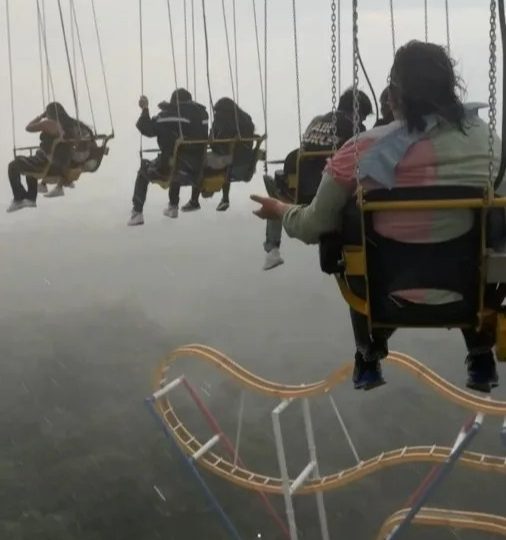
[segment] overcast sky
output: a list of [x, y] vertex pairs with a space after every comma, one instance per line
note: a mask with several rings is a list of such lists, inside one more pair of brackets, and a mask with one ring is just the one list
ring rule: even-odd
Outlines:
[[[110, 89], [116, 138], [111, 145], [111, 153], [99, 174], [104, 175], [121, 190], [130, 191], [138, 162], [139, 137], [134, 125], [139, 112], [137, 102], [140, 91], [139, 15], [137, 0], [96, 0], [96, 4]], [[271, 158], [279, 158], [297, 144], [297, 116], [291, 0], [268, 0], [268, 126]], [[302, 125], [306, 125], [314, 115], [330, 110], [330, 4], [328, 0], [297, 0]], [[25, 124], [42, 109], [35, 0], [10, 0], [14, 74], [16, 133], [18, 145], [36, 141], [36, 137], [24, 132]], [[488, 3], [484, 0], [449, 0], [451, 23], [451, 50], [466, 86], [468, 100], [487, 100], [488, 74]], [[155, 110], [159, 100], [168, 99], [175, 85], [168, 29], [167, 4], [165, 0], [143, 0], [144, 24], [145, 90]], [[384, 86], [393, 55], [388, 0], [360, 0], [359, 35], [362, 57], [378, 94]], [[239, 68], [239, 99], [241, 106], [251, 113], [259, 131], [264, 131], [255, 43], [251, 0], [236, 0]], [[109, 124], [89, 0], [75, 0], [99, 132], [108, 131]], [[210, 49], [210, 73], [212, 94], [215, 99], [232, 94], [228, 66], [220, 0], [206, 0]], [[56, 0], [46, 0], [49, 54], [57, 99], [73, 112], [72, 97]], [[395, 0], [395, 37], [398, 45], [412, 38], [424, 39], [424, 0]], [[12, 137], [10, 126], [5, 1], [3, 5], [0, 37], [2, 80], [0, 95], [5, 111], [0, 140], [0, 157], [5, 171], [11, 155]], [[171, 0], [178, 84], [186, 85], [183, 5], [185, 0]], [[194, 0], [197, 58], [196, 99], [207, 105], [201, 0]], [[342, 89], [351, 84], [351, 0], [342, 1]], [[446, 44], [444, 0], [429, 0], [429, 40]], [[84, 121], [91, 122], [80, 64], [77, 77], [81, 116]], [[232, 35], [232, 0], [224, 0], [228, 10], [229, 31]], [[0, 195], [5, 203], [11, 198], [5, 181], [0, 188]], [[257, 0], [260, 30], [263, 34], [263, 1]], [[68, 0], [62, 0], [69, 41]], [[189, 59], [189, 87], [193, 92], [192, 63]], [[361, 87], [368, 91], [361, 74]], [[191, 0], [186, 0], [190, 15]]]

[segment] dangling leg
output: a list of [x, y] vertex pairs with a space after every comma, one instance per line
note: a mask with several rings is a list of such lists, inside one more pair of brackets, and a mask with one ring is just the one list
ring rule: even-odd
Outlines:
[[473, 329], [463, 329], [462, 333], [468, 350], [468, 354], [466, 360], [468, 375], [466, 386], [472, 389], [488, 393], [493, 388], [498, 386], [498, 375], [496, 367], [496, 363], [493, 351], [493, 347], [495, 343], [495, 338], [493, 331], [484, 329], [480, 332], [477, 332]]
[[27, 194], [26, 199], [32, 203], [28, 206], [36, 206], [36, 202], [38, 190], [38, 183], [37, 178], [28, 175], [26, 176], [27, 190]]
[[229, 208], [230, 204], [229, 198], [230, 190], [230, 180], [226, 179], [223, 185], [222, 190], [222, 198], [216, 209], [218, 211], [225, 211]]
[[381, 366], [381, 360], [385, 358], [388, 354], [388, 340], [394, 330], [387, 330], [379, 332], [375, 332], [372, 337], [369, 333], [368, 322], [365, 316], [350, 308], [350, 313], [356, 346], [355, 363], [353, 378], [354, 385], [356, 389], [361, 389], [368, 390], [385, 383], [382, 373]]
[[180, 191], [180, 185], [179, 181], [175, 175], [172, 179], [169, 188], [169, 203], [168, 208], [163, 211], [164, 215], [171, 218], [177, 218], [178, 216], [179, 197]]
[[193, 186], [192, 184], [191, 195], [190, 200], [180, 209], [184, 212], [189, 212], [201, 209], [199, 201], [200, 191], [200, 186]]
[[263, 268], [265, 271], [276, 267], [284, 263], [284, 261], [280, 254], [280, 248], [282, 232], [282, 220], [267, 220], [266, 225], [266, 239], [264, 243], [264, 251], [266, 252], [266, 256]]
[[147, 169], [149, 162], [146, 160], [142, 160], [141, 165], [138, 171], [135, 183], [134, 192], [132, 200], [133, 206], [130, 219], [127, 224], [131, 226], [141, 225], [144, 224], [143, 211], [143, 207], [145, 203], [147, 195], [149, 180], [147, 173]]
[[26, 207], [25, 202], [27, 198], [27, 192], [21, 182], [20, 160], [16, 158], [8, 164], [8, 175], [13, 195], [13, 200], [7, 210], [7, 212], [13, 212]]

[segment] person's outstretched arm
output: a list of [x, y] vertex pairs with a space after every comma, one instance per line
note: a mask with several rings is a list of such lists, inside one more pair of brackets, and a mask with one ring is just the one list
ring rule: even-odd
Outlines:
[[281, 219], [288, 236], [296, 238], [308, 244], [315, 244], [319, 242], [319, 238], [324, 233], [341, 229], [341, 212], [349, 197], [349, 192], [345, 187], [337, 183], [331, 175], [325, 172], [317, 192], [311, 204], [307, 206], [286, 204], [276, 199], [252, 195], [251, 199], [263, 205], [253, 213], [263, 219]]

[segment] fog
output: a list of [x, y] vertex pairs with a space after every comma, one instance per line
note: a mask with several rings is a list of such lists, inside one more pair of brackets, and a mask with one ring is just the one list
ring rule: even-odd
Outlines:
[[[250, 184], [232, 187], [230, 211], [215, 213], [216, 197], [202, 202], [202, 211], [170, 220], [161, 215], [168, 194], [154, 185], [148, 193], [144, 227], [126, 228], [138, 161], [139, 136], [135, 128], [140, 90], [138, 2], [96, 1], [109, 84], [116, 137], [97, 175], [84, 175], [63, 198], [51, 200], [40, 197], [37, 208], [9, 214], [0, 211], [0, 337], [0, 487], [0, 539], [70, 540], [226, 539], [214, 513], [143, 406], [143, 398], [151, 393], [154, 368], [168, 351], [184, 343], [199, 342], [218, 348], [255, 373], [275, 380], [296, 383], [318, 380], [352, 358], [353, 344], [347, 308], [339, 296], [334, 281], [319, 271], [316, 249], [285, 239], [282, 249], [286, 264], [270, 272], [262, 272], [264, 225], [251, 214], [250, 192], [263, 192], [260, 169]], [[362, 459], [408, 444], [451, 444], [468, 414], [445, 401], [404, 373], [386, 366], [387, 385], [370, 393], [352, 391], [349, 381], [332, 392]], [[402, 507], [430, 467], [416, 464], [383, 471], [325, 497], [333, 538], [372, 539], [387, 515]], [[270, 158], [279, 158], [298, 143], [291, 6], [288, 0], [269, 3], [268, 124]], [[329, 5], [322, 0], [297, 3], [302, 125], [330, 107]], [[36, 142], [23, 128], [42, 108], [34, 1], [10, 0], [17, 145]], [[451, 1], [451, 48], [471, 101], [488, 101], [488, 2]], [[171, 94], [174, 84], [165, 1], [144, 1], [145, 92], [154, 105]], [[465, 348], [457, 331], [402, 331], [394, 337], [391, 348], [412, 354], [461, 387], [465, 381]], [[504, 514], [504, 476], [457, 469], [431, 505]], [[384, 87], [392, 55], [388, 2], [368, 1], [360, 9], [361, 52], [377, 93]], [[248, 393], [241, 449], [250, 466], [277, 474], [270, 411], [276, 403]], [[259, 132], [264, 130], [250, 2], [238, 3], [240, 103], [253, 117]], [[204, 476], [245, 538], [281, 539], [254, 496], [208, 475]], [[188, 360], [177, 369], [188, 374], [198, 388], [207, 388], [206, 402], [233, 439], [240, 392], [224, 375]], [[353, 464], [353, 457], [326, 400], [312, 402], [321, 471], [328, 473]], [[231, 94], [220, 1], [207, 1], [212, 94], [215, 98]], [[86, 50], [98, 132], [110, 128], [88, 1], [75, 0]], [[48, 38], [56, 95], [72, 112], [72, 100], [55, 2], [47, 0]], [[0, 137], [0, 159], [5, 171], [0, 200], [5, 209], [11, 198], [6, 172], [12, 145], [5, 19], [2, 15], [0, 40], [2, 77], [0, 97], [5, 109]], [[395, 9], [397, 43], [424, 36], [423, 3], [412, 0]], [[283, 419], [291, 473], [296, 475], [308, 459], [297, 409]], [[313, 498], [296, 498], [296, 516], [302, 539], [320, 538]], [[499, 437], [500, 422], [488, 419], [473, 449], [504, 456]], [[186, 84], [181, 1], [173, 2], [178, 83]], [[197, 99], [208, 104], [199, 2], [195, 2], [198, 28]], [[350, 6], [343, 6], [343, 88], [351, 84]], [[431, 1], [429, 39], [446, 43], [443, 1]], [[493, 539], [490, 535], [448, 530], [437, 531], [437, 539]], [[190, 422], [198, 425], [198, 414], [179, 392], [173, 396]], [[81, 72], [78, 85], [81, 118], [90, 121]], [[427, 531], [413, 529], [408, 538], [427, 538]], [[504, 383], [493, 396], [506, 399]], [[276, 498], [275, 505], [283, 514], [282, 498]]]

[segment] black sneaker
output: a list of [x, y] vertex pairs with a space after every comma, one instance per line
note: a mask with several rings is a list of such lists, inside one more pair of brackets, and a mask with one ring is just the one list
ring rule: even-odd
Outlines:
[[224, 200], [222, 199], [216, 209], [218, 211], [226, 211], [229, 207], [230, 205], [229, 201]]
[[354, 384], [355, 389], [369, 390], [382, 385], [386, 383], [382, 375], [381, 360], [365, 361], [361, 353], [357, 352], [355, 355], [355, 365], [352, 379]]
[[466, 359], [468, 377], [466, 385], [467, 387], [481, 392], [490, 393], [491, 389], [498, 386], [499, 380], [494, 357], [492, 351], [480, 354], [468, 355]]
[[201, 208], [199, 203], [191, 200], [181, 207], [181, 211], [186, 212], [194, 211], [199, 210]]

